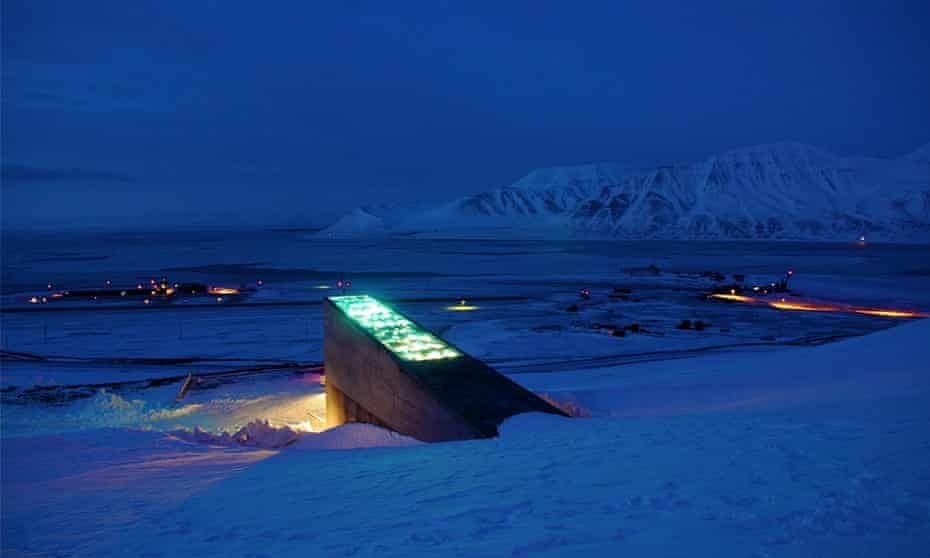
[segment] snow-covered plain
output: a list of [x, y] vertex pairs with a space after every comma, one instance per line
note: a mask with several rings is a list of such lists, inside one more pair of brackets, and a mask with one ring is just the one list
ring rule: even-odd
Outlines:
[[[2, 464], [2, 550], [4, 556], [307, 556], [562, 556], [582, 554], [664, 556], [924, 556], [930, 537], [930, 323], [841, 314], [801, 313], [709, 302], [700, 295], [714, 283], [689, 273], [711, 269], [767, 280], [792, 266], [802, 294], [863, 305], [930, 310], [926, 246], [784, 244], [435, 241], [327, 242], [289, 233], [217, 235], [138, 237], [129, 250], [106, 236], [91, 244], [79, 238], [17, 239], [4, 245], [3, 349], [72, 358], [38, 362], [4, 360], [0, 460]], [[527, 414], [508, 421], [498, 439], [428, 445], [373, 427], [353, 424], [317, 434], [325, 405], [317, 372], [300, 370], [199, 386], [175, 405], [176, 384], [59, 391], [60, 399], [35, 397], [32, 384], [82, 384], [216, 371], [264, 361], [317, 362], [322, 354], [318, 299], [333, 290], [316, 288], [350, 276], [354, 289], [378, 294], [523, 384], [585, 417], [573, 420]], [[232, 284], [264, 278], [265, 287], [240, 306], [119, 308], [83, 305], [78, 310], [31, 312], [23, 297], [47, 282], [100, 284], [107, 278], [132, 282], [164, 271], [174, 278]], [[614, 337], [593, 326], [636, 322], [649, 333]], [[195, 364], [169, 365], [108, 358], [205, 357]], [[703, 332], [676, 330], [684, 317], [713, 324]], [[481, 308], [473, 312], [447, 311], [461, 295]], [[608, 297], [613, 285], [632, 289], [628, 301]], [[591, 301], [578, 300], [579, 287], [591, 288]], [[643, 272], [651, 262], [663, 270], [659, 277]]]

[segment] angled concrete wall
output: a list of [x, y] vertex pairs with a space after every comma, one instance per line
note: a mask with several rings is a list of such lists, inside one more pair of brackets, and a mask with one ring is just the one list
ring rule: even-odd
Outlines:
[[508, 417], [524, 412], [536, 411], [565, 415], [561, 411], [478, 360], [463, 353], [459, 357], [437, 360], [415, 361], [403, 360], [389, 350], [328, 299], [324, 303], [324, 346], [327, 389], [327, 425], [331, 427], [347, 422], [367, 422], [381, 425], [406, 435], [428, 442], [477, 438], [496, 436], [499, 424]]

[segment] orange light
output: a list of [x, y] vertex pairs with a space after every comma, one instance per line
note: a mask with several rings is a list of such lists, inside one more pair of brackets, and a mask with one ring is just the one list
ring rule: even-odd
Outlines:
[[733, 294], [716, 293], [709, 295], [710, 298], [714, 298], [724, 300], [749, 303], [750, 302], [758, 302], [755, 298], [746, 296]]
[[38, 304], [39, 302], [39, 301], [38, 297], [34, 296], [30, 298], [29, 301], [32, 304]]
[[776, 309], [793, 311], [854, 313], [866, 315], [895, 318], [930, 318], [930, 313], [915, 311], [896, 310], [892, 309], [864, 308], [847, 305], [840, 305], [796, 300], [792, 301], [785, 298], [776, 301], [772, 301], [734, 294], [716, 293], [707, 296], [709, 298], [753, 304], [763, 304]]
[[768, 305], [774, 308], [782, 310], [810, 311], [817, 312], [837, 312], [842, 310], [841, 308], [833, 306], [823, 305], [818, 305], [813, 303], [793, 302], [788, 302], [784, 300], [778, 301], [772, 301], [768, 302]]
[[208, 292], [209, 294], [218, 295], [234, 295], [240, 293], [239, 289], [226, 287], [209, 287]]
[[884, 317], [907, 318], [923, 318], [930, 317], [930, 314], [918, 312], [893, 310], [871, 309], [856, 309], [855, 312], [861, 314]]

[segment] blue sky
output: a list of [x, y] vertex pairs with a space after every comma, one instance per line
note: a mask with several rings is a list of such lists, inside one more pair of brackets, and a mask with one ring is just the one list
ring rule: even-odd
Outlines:
[[2, 65], [3, 214], [5, 226], [227, 224], [316, 226], [355, 206], [375, 202], [433, 201], [505, 185], [536, 167], [602, 161], [642, 164], [697, 160], [719, 150], [774, 141], [802, 141], [844, 154], [897, 155], [930, 141], [930, 3], [925, 1], [871, 2], [277, 2], [58, 2], [42, 0], [4, 0], [2, 7]]

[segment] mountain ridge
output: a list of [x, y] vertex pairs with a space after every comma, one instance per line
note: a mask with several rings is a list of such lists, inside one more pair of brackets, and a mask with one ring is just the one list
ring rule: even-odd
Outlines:
[[[930, 143], [896, 159], [839, 156], [808, 144], [784, 141], [723, 151], [698, 162], [639, 168], [614, 162], [536, 169], [510, 185], [472, 194], [429, 208], [393, 216], [390, 226], [372, 227], [357, 234], [421, 234], [457, 236], [498, 231], [546, 237], [596, 237], [634, 239], [770, 239], [847, 240], [864, 234], [882, 240], [921, 242], [930, 239]], [[354, 234], [344, 222], [341, 226], [324, 230], [322, 234], [333, 236]]]

